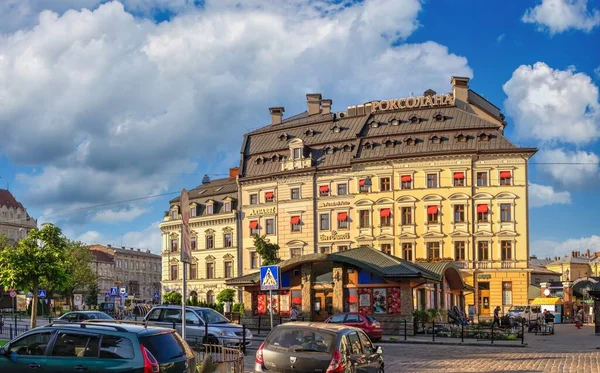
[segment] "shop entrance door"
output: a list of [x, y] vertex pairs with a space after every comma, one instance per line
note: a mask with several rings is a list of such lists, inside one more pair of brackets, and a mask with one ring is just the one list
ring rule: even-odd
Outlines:
[[333, 296], [331, 291], [315, 291], [314, 296], [312, 311], [312, 321], [325, 321], [328, 317], [332, 315], [333, 311]]
[[478, 282], [479, 304], [479, 315], [490, 315], [490, 286], [489, 282]]

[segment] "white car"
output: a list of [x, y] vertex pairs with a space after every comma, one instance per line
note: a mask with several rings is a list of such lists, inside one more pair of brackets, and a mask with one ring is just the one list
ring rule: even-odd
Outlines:
[[515, 319], [523, 319], [526, 321], [537, 320], [541, 313], [541, 307], [537, 305], [526, 305], [524, 306], [512, 306], [509, 310], [507, 314], [510, 316], [515, 317]]

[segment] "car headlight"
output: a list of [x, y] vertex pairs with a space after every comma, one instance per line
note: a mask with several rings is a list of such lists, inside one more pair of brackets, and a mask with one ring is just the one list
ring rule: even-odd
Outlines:
[[229, 336], [234, 337], [236, 336], [235, 332], [229, 331], [219, 331], [218, 334], [222, 336]]

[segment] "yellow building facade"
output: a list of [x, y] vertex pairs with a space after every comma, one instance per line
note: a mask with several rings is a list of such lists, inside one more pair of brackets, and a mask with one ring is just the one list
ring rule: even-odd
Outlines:
[[[465, 294], [465, 303], [477, 314], [489, 316], [497, 305], [507, 310], [511, 305], [527, 304], [529, 242], [528, 227], [527, 162], [537, 149], [518, 148], [504, 137], [505, 119], [495, 106], [468, 88], [468, 78], [453, 77], [452, 93], [439, 95], [429, 89], [422, 96], [370, 102], [362, 105], [348, 107], [344, 113], [331, 112], [331, 100], [323, 100], [320, 94], [307, 94], [307, 111], [284, 120], [282, 107], [270, 108], [271, 124], [245, 135], [240, 166], [239, 184], [241, 203], [241, 244], [242, 270], [244, 274], [259, 270], [260, 260], [253, 247], [253, 234], [265, 235], [280, 246], [280, 256], [283, 260], [306, 254], [338, 252], [358, 247], [370, 247], [412, 262], [455, 261], [461, 268], [465, 282], [473, 288]], [[454, 300], [439, 301], [446, 294], [442, 286], [430, 289], [417, 301], [422, 308], [453, 304]]]
[[[187, 297], [197, 296], [199, 301], [214, 303], [219, 292], [227, 287], [224, 281], [239, 275], [238, 244], [238, 223], [237, 167], [230, 170], [230, 178], [211, 180], [205, 177], [202, 184], [189, 191], [190, 227], [191, 234], [192, 262], [187, 269]], [[170, 209], [166, 211], [160, 226], [162, 237], [162, 294], [172, 291], [182, 292], [183, 265], [180, 260], [182, 223], [181, 208], [178, 197], [170, 201]]]

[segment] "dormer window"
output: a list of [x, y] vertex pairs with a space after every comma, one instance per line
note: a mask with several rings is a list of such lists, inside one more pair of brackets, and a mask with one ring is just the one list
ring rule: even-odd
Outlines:
[[411, 137], [407, 137], [409, 138], [405, 139], [406, 145], [410, 146], [414, 146], [416, 143], [416, 139]]
[[191, 206], [190, 204], [190, 217], [196, 217], [197, 215], [197, 206], [196, 204], [192, 204]]
[[173, 210], [172, 209], [171, 216], [173, 219], [177, 219], [178, 218], [178, 214], [177, 210]]
[[264, 162], [264, 158], [261, 156], [260, 156], [256, 159], [256, 163], [259, 164], [263, 164]]
[[386, 148], [389, 148], [394, 146], [394, 140], [393, 142], [390, 138], [386, 139], [384, 143]]
[[289, 135], [286, 133], [282, 133], [279, 137], [280, 141], [287, 141], [289, 139]]
[[333, 154], [334, 152], [334, 148], [330, 146], [326, 146], [324, 150], [326, 154]]
[[293, 151], [293, 157], [294, 159], [298, 159], [302, 158], [302, 149], [300, 148], [294, 148]]
[[455, 136], [458, 142], [465, 142], [467, 141], [467, 137], [461, 133], [460, 133]]
[[440, 113], [441, 112], [438, 112], [434, 114], [433, 119], [436, 121], [443, 121], [445, 120], [445, 116]]
[[339, 125], [333, 125], [335, 126], [331, 127], [331, 129], [334, 133], [338, 133], [341, 132], [341, 127], [337, 126]]
[[351, 151], [351, 146], [347, 144], [343, 146], [343, 150], [344, 152], [348, 152]]
[[485, 141], [485, 142], [489, 141], [490, 137], [489, 135], [485, 133], [481, 133], [480, 135], [479, 133], [479, 140], [481, 141]]
[[413, 123], [420, 123], [420, 118], [415, 115], [412, 115], [409, 119], [410, 122]]
[[366, 142], [365, 144], [365, 148], [368, 149], [372, 149], [373, 145], [371, 142]]
[[313, 129], [308, 129], [310, 130], [305, 131], [305, 135], [310, 137], [313, 136], [314, 136], [315, 132]]
[[206, 215], [213, 215], [214, 211], [214, 207], [212, 203], [211, 204], [207, 204], [206, 209]]
[[401, 123], [399, 119], [395, 118], [394, 118], [390, 121], [390, 125], [394, 126], [398, 126]]
[[377, 121], [372, 121], [370, 124], [371, 128], [375, 128], [379, 127], [379, 122]]
[[435, 144], [440, 144], [441, 141], [440, 137], [433, 135], [435, 136], [430, 137], [432, 143]]

